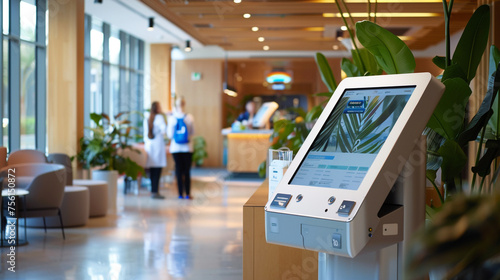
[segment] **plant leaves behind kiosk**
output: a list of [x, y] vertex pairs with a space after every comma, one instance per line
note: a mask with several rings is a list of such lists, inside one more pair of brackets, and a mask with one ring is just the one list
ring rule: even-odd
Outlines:
[[472, 92], [470, 88], [466, 82], [460, 78], [455, 78], [444, 81], [445, 91], [440, 101], [436, 107], [427, 125], [427, 127], [432, 129], [443, 137], [449, 140], [452, 140], [456, 138], [463, 128], [465, 113], [469, 97]]
[[115, 116], [115, 122], [111, 122], [109, 116], [105, 114], [101, 114], [91, 113], [90, 118], [96, 127], [85, 127], [92, 132], [92, 137], [82, 137], [80, 140], [80, 150], [76, 156], [77, 160], [87, 169], [95, 167], [105, 170], [117, 170], [120, 174], [124, 174], [129, 177], [135, 180], [140, 173], [144, 174], [144, 169], [129, 158], [121, 156], [120, 152], [126, 149], [134, 149], [128, 144], [128, 140], [132, 139], [131, 132], [134, 128], [130, 126], [130, 121], [124, 118], [132, 113], [121, 113]]
[[415, 62], [413, 54], [406, 44], [394, 34], [372, 22], [366, 21], [356, 22], [356, 35], [361, 44], [372, 53], [381, 68], [388, 74], [413, 73], [415, 68]]
[[319, 68], [320, 68], [320, 72], [322, 80], [330, 92], [332, 93], [336, 90], [337, 84], [333, 75], [333, 73], [326, 58], [323, 54], [319, 53], [316, 53], [316, 62]]
[[454, 52], [452, 60], [452, 64], [457, 64], [466, 76], [466, 81], [469, 83], [475, 77], [476, 71], [487, 44], [490, 26], [490, 9], [488, 5], [483, 5], [478, 7], [468, 22]]

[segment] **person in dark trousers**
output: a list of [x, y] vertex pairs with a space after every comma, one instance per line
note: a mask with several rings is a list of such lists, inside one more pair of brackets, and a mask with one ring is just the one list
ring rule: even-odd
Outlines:
[[165, 117], [162, 113], [160, 103], [156, 101], [152, 103], [149, 115], [144, 118], [144, 134], [145, 150], [148, 156], [146, 167], [150, 169], [151, 187], [152, 198], [157, 199], [164, 199], [164, 196], [159, 194], [159, 183], [163, 167], [167, 166], [166, 157], [166, 152], [164, 136], [165, 136], [167, 128], [165, 121]]
[[190, 172], [192, 163], [193, 145], [191, 140], [194, 133], [194, 119], [192, 115], [185, 113], [185, 100], [181, 97], [176, 97], [175, 102], [175, 107], [171, 116], [169, 116], [168, 122], [167, 135], [170, 140], [170, 152], [173, 156], [175, 164], [175, 171], [179, 194], [179, 199], [185, 198], [186, 199], [193, 199], [190, 193], [191, 185], [191, 177]]

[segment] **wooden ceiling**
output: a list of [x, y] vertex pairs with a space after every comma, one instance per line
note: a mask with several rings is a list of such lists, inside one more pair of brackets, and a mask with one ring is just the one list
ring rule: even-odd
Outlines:
[[[347, 33], [340, 30], [343, 23], [334, 0], [241, 0], [241, 4], [229, 0], [140, 0], [144, 3], [189, 34], [204, 45], [217, 45], [227, 50], [249, 51], [260, 50], [267, 46], [272, 50], [322, 51], [343, 50], [339, 37], [348, 37]], [[412, 50], [423, 50], [444, 40], [444, 32], [443, 4], [441, 0], [400, 1], [386, 0], [378, 0], [376, 22], [402, 38]], [[454, 0], [451, 28], [452, 33], [464, 28], [477, 5], [477, 0]], [[368, 0], [347, 0], [347, 6], [356, 21], [367, 19]], [[371, 0], [371, 11], [374, 12], [375, 0]], [[251, 14], [250, 18], [243, 18], [244, 13]], [[258, 37], [263, 37], [265, 41], [259, 42]], [[252, 27], [258, 27], [258, 31], [252, 31]]]

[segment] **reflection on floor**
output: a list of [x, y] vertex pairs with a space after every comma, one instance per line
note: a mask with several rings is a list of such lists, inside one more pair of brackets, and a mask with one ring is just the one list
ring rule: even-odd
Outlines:
[[138, 196], [131, 194], [125, 195], [119, 193], [117, 214], [91, 219], [85, 227], [66, 229], [66, 241], [63, 240], [59, 229], [50, 229], [46, 235], [42, 229], [28, 229], [29, 245], [17, 247], [16, 256], [16, 273], [7, 271], [7, 248], [1, 248], [0, 279], [100, 279], [231, 279], [242, 279], [242, 206], [259, 185], [259, 181], [249, 181], [246, 185], [240, 181], [236, 184], [224, 181], [225, 173], [216, 170], [194, 171], [198, 176], [193, 181], [193, 201], [177, 199], [176, 185], [168, 184], [160, 191], [168, 197], [164, 200], [152, 200], [146, 190], [141, 190]]

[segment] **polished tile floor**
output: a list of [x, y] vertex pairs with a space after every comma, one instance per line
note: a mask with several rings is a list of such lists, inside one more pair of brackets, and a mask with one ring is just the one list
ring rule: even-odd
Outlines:
[[165, 184], [161, 192], [168, 197], [164, 200], [152, 200], [146, 190], [141, 190], [138, 195], [119, 193], [117, 213], [106, 217], [90, 219], [86, 227], [70, 228], [66, 229], [66, 241], [63, 240], [59, 229], [50, 229], [46, 235], [42, 229], [28, 229], [29, 245], [18, 247], [15, 274], [7, 270], [7, 248], [1, 248], [0, 279], [34, 279], [38, 280], [75, 279], [105, 280], [110, 279], [202, 279], [233, 280], [242, 278], [242, 206], [260, 184], [258, 180], [231, 182], [223, 181], [223, 171], [209, 170], [201, 173], [193, 179], [193, 201], [177, 199], [176, 187], [170, 184]]

